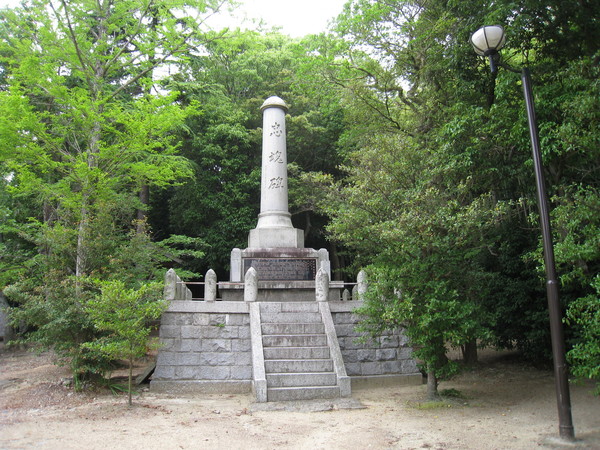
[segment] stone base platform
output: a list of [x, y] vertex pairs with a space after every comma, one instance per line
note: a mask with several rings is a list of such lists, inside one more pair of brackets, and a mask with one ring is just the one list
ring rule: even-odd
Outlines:
[[[254, 389], [253, 349], [251, 334], [250, 305], [260, 306], [261, 302], [216, 301], [212, 302], [181, 300], [170, 301], [169, 307], [162, 316], [160, 328], [160, 347], [157, 359], [157, 365], [150, 384], [151, 390], [178, 394], [195, 393], [213, 393], [250, 394]], [[334, 335], [337, 339], [347, 375], [353, 388], [393, 385], [420, 384], [423, 378], [416, 365], [408, 339], [400, 329], [375, 339], [364, 342], [358, 341], [362, 334], [354, 330], [360, 318], [352, 312], [363, 303], [359, 301], [333, 301], [326, 302], [331, 314]], [[268, 309], [274, 307], [272, 303], [262, 302]]]

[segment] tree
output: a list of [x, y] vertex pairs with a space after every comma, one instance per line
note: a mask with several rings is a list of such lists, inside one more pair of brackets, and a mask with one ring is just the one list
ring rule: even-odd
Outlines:
[[596, 289], [595, 293], [578, 299], [571, 303], [567, 311], [566, 324], [577, 326], [577, 330], [578, 336], [573, 347], [567, 354], [568, 359], [572, 366], [572, 371], [574, 375], [578, 377], [592, 379], [596, 380], [596, 387], [595, 394], [600, 395], [600, 288], [600, 277], [597, 276], [592, 285]]
[[[28, 203], [38, 210], [30, 217], [16, 217], [12, 229], [38, 249], [24, 264], [30, 270], [6, 290], [9, 299], [20, 304], [15, 310], [15, 318], [25, 319], [34, 329], [33, 335], [45, 346], [57, 348], [61, 356], [69, 359], [75, 376], [88, 372], [83, 345], [97, 334], [83, 308], [87, 293], [82, 281], [86, 276], [107, 277], [122, 257], [121, 251], [137, 246], [129, 231], [135, 229], [144, 236], [142, 221], [134, 221], [137, 210], [147, 208], [139, 201], [139, 192], [147, 187], [163, 188], [180, 182], [192, 174], [190, 163], [178, 153], [177, 131], [183, 127], [185, 119], [196, 112], [195, 105], [183, 106], [175, 101], [177, 94], [157, 91], [159, 72], [209, 41], [202, 29], [203, 18], [217, 10], [221, 2], [214, 0], [200, 1], [174, 0], [33, 1], [20, 8], [2, 11], [0, 49], [3, 83], [0, 93], [0, 171], [11, 197]], [[157, 261], [156, 255], [145, 253], [149, 259], [136, 261], [124, 275], [132, 287], [155, 274], [134, 270], [140, 266], [153, 267]]]
[[565, 322], [573, 329], [572, 347], [566, 355], [571, 366], [573, 375], [597, 380], [596, 394], [600, 395], [600, 321], [600, 270], [598, 266], [600, 259], [600, 197], [597, 190], [589, 187], [578, 186], [568, 190], [560, 200], [560, 204], [551, 212], [558, 229], [557, 242], [555, 246], [557, 267], [561, 274], [561, 288], [576, 298], [570, 302], [566, 311]]
[[[192, 5], [185, 2], [152, 2], [126, 1], [117, 3], [82, 1], [78, 3], [54, 2], [32, 2], [29, 8], [5, 12], [3, 45], [10, 83], [3, 102], [6, 133], [14, 136], [12, 145], [3, 147], [2, 154], [8, 170], [14, 173], [14, 185], [24, 192], [36, 192], [48, 211], [45, 223], [67, 218], [78, 227], [74, 271], [78, 277], [90, 272], [89, 243], [89, 228], [98, 206], [124, 201], [118, 196], [124, 192], [135, 193], [145, 184], [164, 186], [191, 174], [187, 162], [175, 154], [177, 144], [171, 131], [181, 124], [187, 113], [168, 96], [151, 96], [145, 87], [153, 85], [152, 75], [155, 69], [168, 63], [201, 39], [196, 21], [189, 17], [178, 17], [176, 11]], [[196, 7], [206, 11], [212, 4], [195, 2]], [[130, 197], [131, 206], [135, 207], [134, 199]]]
[[393, 135], [373, 137], [371, 145], [352, 155], [345, 182], [336, 186], [327, 207], [332, 219], [328, 228], [334, 236], [358, 253], [360, 262], [366, 263], [371, 287], [364, 307], [358, 311], [366, 316], [361, 328], [376, 335], [389, 328], [404, 327], [415, 347], [415, 354], [422, 362], [428, 374], [429, 397], [437, 395], [437, 381], [454, 373], [457, 367], [446, 358], [446, 345], [462, 346], [475, 339], [489, 340], [480, 296], [485, 294], [487, 278], [481, 262], [494, 220], [501, 212], [489, 208], [489, 196], [473, 197], [468, 179], [456, 185], [454, 161], [443, 156], [416, 152], [413, 141]]
[[151, 321], [158, 319], [167, 306], [165, 299], [160, 300], [162, 293], [160, 283], [150, 283], [144, 284], [138, 289], [127, 289], [122, 281], [117, 280], [111, 281], [97, 282], [101, 290], [100, 295], [87, 301], [85, 309], [96, 329], [109, 334], [84, 345], [90, 350], [100, 352], [110, 359], [126, 359], [128, 363], [128, 405], [132, 406], [132, 377], [134, 360], [145, 355], [149, 346], [149, 336], [151, 329]]
[[462, 110], [453, 111], [451, 100], [467, 92], [463, 85], [447, 79], [448, 63], [442, 58], [447, 55], [443, 47], [453, 20], [437, 2], [355, 2], [349, 5], [338, 21], [337, 30], [343, 41], [337, 45], [338, 57], [330, 60], [330, 68], [324, 75], [341, 87], [340, 94], [347, 105], [344, 144], [357, 148], [346, 167], [348, 176], [336, 189], [326, 208], [332, 218], [329, 228], [333, 237], [357, 252], [359, 263], [370, 264], [372, 288], [362, 312], [366, 315], [362, 328], [376, 334], [389, 327], [405, 326], [428, 373], [430, 397], [437, 393], [437, 380], [451, 375], [457, 367], [446, 358], [446, 344], [471, 349], [477, 341], [489, 342], [491, 316], [484, 311], [485, 296], [495, 278], [484, 267], [486, 254], [495, 240], [494, 225], [504, 210], [481, 184], [475, 151], [464, 154], [464, 142], [444, 139], [452, 130], [445, 127], [449, 111], [452, 119]]
[[[503, 56], [515, 65], [529, 65], [535, 75], [541, 139], [554, 204], [571, 203], [569, 192], [580, 184], [597, 191], [598, 177], [597, 89], [598, 43], [578, 39], [582, 30], [598, 30], [598, 20], [592, 19], [599, 6], [594, 2], [478, 2], [458, 2], [406, 0], [379, 2], [356, 0], [347, 4], [335, 27], [339, 38], [321, 46], [329, 64], [322, 69], [325, 79], [335, 83], [346, 108], [347, 127], [341, 142], [357, 149], [355, 161], [362, 171], [376, 174], [359, 176], [354, 170], [349, 170], [348, 197], [369, 213], [349, 213], [354, 204], [346, 199], [331, 206], [333, 236], [357, 249], [365, 262], [381, 265], [381, 258], [365, 250], [366, 245], [394, 255], [384, 264], [398, 284], [406, 284], [405, 278], [392, 275], [419, 263], [395, 255], [413, 244], [423, 252], [417, 259], [443, 276], [443, 264], [432, 265], [431, 257], [446, 258], [446, 269], [449, 274], [468, 261], [466, 273], [478, 273], [465, 284], [467, 295], [456, 289], [462, 302], [476, 302], [479, 312], [480, 325], [494, 332], [494, 343], [503, 346], [516, 345], [530, 357], [549, 357], [549, 337], [542, 281], [537, 271], [539, 248], [533, 177], [529, 164], [529, 141], [517, 75], [505, 71], [492, 75], [484, 61], [476, 57], [469, 43], [469, 34], [486, 22], [505, 24], [510, 37]], [[478, 245], [452, 249], [439, 244], [433, 236], [463, 239], [462, 230], [450, 226], [454, 221], [473, 233], [484, 223], [485, 232], [471, 242]], [[414, 154], [411, 166], [418, 167], [422, 158], [425, 168], [404, 173], [386, 161], [385, 151], [397, 155], [396, 144]], [[590, 292], [590, 283], [570, 284], [563, 297], [566, 303]], [[587, 252], [582, 262], [593, 270], [597, 265], [597, 255]], [[391, 245], [379, 236], [398, 235], [407, 243]], [[558, 244], [569, 235], [564, 225], [555, 227]], [[418, 198], [440, 207], [430, 210], [420, 202], [404, 201]], [[371, 136], [397, 135], [385, 144]], [[382, 160], [392, 176], [380, 177]], [[404, 223], [398, 219], [412, 216], [420, 220]], [[380, 219], [380, 228], [375, 228], [371, 216]], [[421, 318], [433, 318], [425, 307]], [[438, 215], [438, 211], [449, 213], [449, 218]], [[593, 246], [594, 238], [582, 238]], [[413, 295], [403, 290], [403, 299]], [[369, 192], [361, 201], [360, 192]], [[418, 293], [421, 286], [410, 286]], [[441, 167], [437, 173], [429, 167]], [[348, 218], [354, 214], [362, 220]]]

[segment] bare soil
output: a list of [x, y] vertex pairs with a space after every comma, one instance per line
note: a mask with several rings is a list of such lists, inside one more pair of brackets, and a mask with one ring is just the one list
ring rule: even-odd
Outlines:
[[254, 404], [251, 395], [213, 395], [177, 396], [154, 393], [142, 386], [136, 394], [133, 407], [127, 407], [125, 395], [113, 395], [108, 391], [76, 392], [64, 382], [69, 376], [68, 370], [54, 365], [51, 354], [36, 355], [31, 352], [6, 350], [0, 343], [0, 448], [8, 449], [213, 449], [494, 449], [569, 448], [600, 449], [600, 398], [592, 396], [592, 384], [571, 385], [572, 410], [577, 442], [566, 443], [559, 440], [556, 401], [552, 372], [534, 368], [522, 362], [515, 353], [487, 351], [481, 354], [478, 366], [439, 386], [456, 394], [435, 405], [424, 403], [425, 386], [398, 386], [354, 390], [352, 401], [328, 401], [287, 404]]

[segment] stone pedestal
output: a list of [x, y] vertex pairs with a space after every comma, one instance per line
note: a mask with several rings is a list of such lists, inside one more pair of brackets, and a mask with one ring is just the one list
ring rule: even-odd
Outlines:
[[[219, 283], [219, 289], [223, 300], [243, 301], [243, 289], [244, 275], [251, 266], [256, 270], [258, 281], [258, 301], [315, 301], [315, 278], [318, 270], [322, 268], [331, 278], [331, 272], [328, 251], [324, 249], [317, 250], [308, 248], [274, 248], [256, 249], [250, 248], [242, 250], [237, 248], [231, 251], [231, 272], [230, 283]], [[340, 300], [343, 288], [343, 282], [330, 282], [330, 300]]]
[[314, 281], [318, 271], [321, 267], [331, 276], [331, 272], [328, 251], [324, 249], [317, 250], [309, 248], [251, 248], [243, 249], [234, 248], [231, 253], [231, 282], [243, 282], [245, 274], [250, 267], [255, 267], [259, 281]]

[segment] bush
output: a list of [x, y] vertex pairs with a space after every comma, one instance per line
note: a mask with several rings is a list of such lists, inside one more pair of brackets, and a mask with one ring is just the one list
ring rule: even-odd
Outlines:
[[595, 379], [597, 382], [595, 392], [596, 395], [600, 395], [600, 276], [596, 276], [592, 285], [596, 290], [596, 294], [592, 294], [578, 299], [570, 304], [566, 316], [566, 322], [574, 326], [578, 335], [576, 343], [567, 355], [573, 375], [583, 378]]

